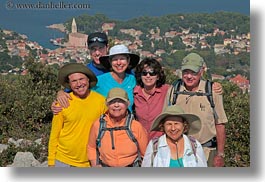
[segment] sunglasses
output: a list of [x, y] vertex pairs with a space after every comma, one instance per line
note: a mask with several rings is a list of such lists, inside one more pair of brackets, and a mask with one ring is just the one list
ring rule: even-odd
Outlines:
[[153, 71], [142, 71], [141, 75], [143, 76], [147, 76], [148, 73], [150, 76], [154, 76], [158, 74], [157, 73]]
[[105, 43], [108, 42], [104, 39], [99, 37], [95, 37], [90, 39], [89, 38], [89, 43], [92, 43], [98, 41], [96, 42]]

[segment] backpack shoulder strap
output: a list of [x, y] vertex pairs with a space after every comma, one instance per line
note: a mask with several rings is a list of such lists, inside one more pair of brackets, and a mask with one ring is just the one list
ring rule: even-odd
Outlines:
[[158, 141], [159, 137], [155, 137], [150, 141], [152, 141], [153, 151], [151, 158], [151, 167], [153, 167], [153, 162], [155, 157], [157, 153], [158, 147]]
[[170, 93], [174, 95], [173, 96], [173, 98], [172, 95], [170, 95], [170, 99], [172, 98], [171, 103], [169, 100], [169, 105], [175, 105], [176, 103], [176, 99], [177, 101], [178, 94], [180, 87], [182, 84], [182, 79], [178, 79], [171, 85], [173, 85], [172, 90], [173, 88], [173, 94], [172, 92]]
[[134, 165], [135, 167], [139, 167], [141, 164], [142, 158], [141, 156], [139, 144], [133, 133], [131, 129], [132, 122], [134, 118], [133, 114], [128, 111], [129, 113], [126, 120], [125, 127], [126, 125], [126, 130], [127, 134], [129, 137], [135, 144], [137, 148], [138, 154], [136, 160], [134, 161]]
[[105, 114], [104, 114], [100, 116], [99, 122], [100, 122], [98, 135], [96, 141], [96, 148], [97, 160], [96, 158], [97, 164], [100, 164], [100, 160], [99, 155], [100, 157], [99, 147], [101, 147], [101, 139], [103, 136], [105, 132], [106, 124], [105, 119], [104, 121]]
[[194, 155], [196, 159], [196, 162], [198, 162], [198, 158], [196, 154], [197, 145], [196, 140], [194, 137], [189, 135], [188, 137], [191, 145], [192, 146], [192, 150]]
[[209, 81], [211, 80], [206, 80], [205, 89], [206, 95], [209, 102], [213, 111], [214, 119], [217, 120], [218, 118], [218, 116], [215, 109], [215, 106], [213, 98], [212, 89], [213, 82]]

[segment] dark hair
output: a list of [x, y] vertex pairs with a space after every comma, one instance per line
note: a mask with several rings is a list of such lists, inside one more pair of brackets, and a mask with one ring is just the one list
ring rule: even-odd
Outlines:
[[135, 71], [135, 75], [138, 86], [139, 84], [142, 87], [144, 87], [144, 85], [142, 81], [141, 76], [142, 72], [146, 66], [147, 66], [154, 69], [154, 72], [156, 72], [158, 77], [158, 79], [156, 83], [156, 87], [158, 88], [165, 84], [166, 80], [166, 76], [163, 69], [162, 68], [161, 64], [155, 59], [153, 58], [144, 58], [136, 67]]

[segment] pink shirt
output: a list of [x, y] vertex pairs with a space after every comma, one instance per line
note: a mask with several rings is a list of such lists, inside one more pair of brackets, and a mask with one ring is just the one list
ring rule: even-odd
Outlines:
[[162, 111], [165, 103], [165, 99], [170, 85], [166, 84], [165, 84], [160, 87], [161, 88], [156, 88], [155, 92], [147, 99], [145, 97], [141, 87], [138, 84], [134, 89], [134, 100], [136, 115], [137, 119], [145, 128], [148, 131], [149, 135], [149, 140], [156, 136], [160, 136], [164, 133], [160, 132], [153, 132], [155, 131], [150, 132], [150, 129], [154, 120]]

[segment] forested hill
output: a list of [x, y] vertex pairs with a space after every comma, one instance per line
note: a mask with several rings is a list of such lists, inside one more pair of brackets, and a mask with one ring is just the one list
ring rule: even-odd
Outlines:
[[[179, 68], [182, 58], [190, 51], [195, 51], [204, 57], [206, 62], [212, 73], [230, 77], [235, 74], [241, 74], [249, 78], [250, 74], [250, 17], [239, 13], [227, 12], [217, 12], [215, 13], [189, 13], [185, 14], [181, 13], [168, 15], [159, 17], [153, 17], [145, 16], [128, 20], [129, 21], [121, 21], [110, 19], [103, 14], [99, 14], [92, 16], [86, 14], [75, 18], [78, 27], [78, 31], [82, 33], [88, 34], [95, 31], [102, 31], [104, 23], [114, 27], [106, 29], [111, 40], [115, 39], [127, 43], [136, 49], [134, 51], [141, 55], [144, 51], [157, 55], [163, 66], [175, 69]], [[68, 30], [71, 31], [72, 18], [65, 23]], [[221, 45], [223, 47], [220, 54], [216, 52], [215, 48]], [[226, 39], [235, 42], [225, 45], [224, 43]]]
[[[217, 12], [212, 14], [208, 13], [191, 13], [183, 14], [183, 13], [167, 15], [159, 17], [155, 17], [145, 16], [128, 20], [129, 21], [120, 21], [109, 18], [102, 14], [97, 14], [93, 16], [86, 14], [76, 17], [76, 21], [78, 25], [79, 30], [85, 33], [89, 33], [98, 30], [100, 31], [103, 23], [109, 22], [115, 23], [115, 30], [108, 32], [113, 36], [120, 36], [119, 29], [133, 28], [141, 31], [146, 35], [151, 29], [160, 28], [160, 33], [163, 34], [166, 32], [173, 30], [177, 31], [181, 31], [184, 29], [190, 29], [191, 33], [210, 33], [217, 27], [225, 31], [229, 31], [233, 30], [233, 35], [242, 34], [247, 34], [250, 30], [250, 17], [242, 14], [229, 12]], [[71, 27], [72, 19], [70, 19], [65, 23], [69, 31]]]

